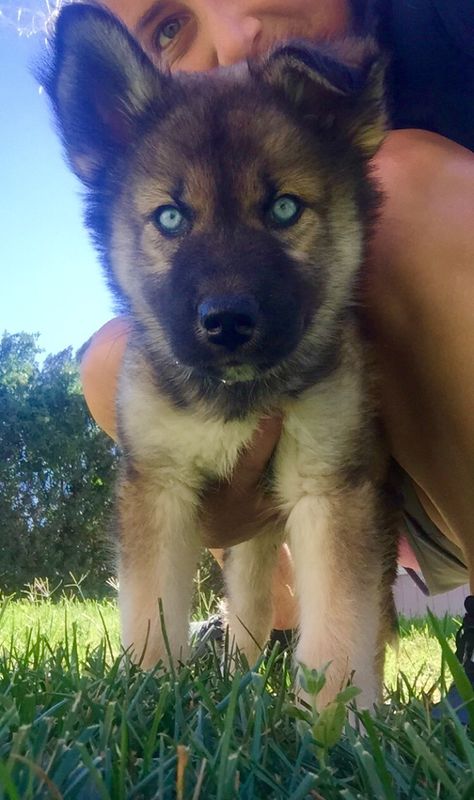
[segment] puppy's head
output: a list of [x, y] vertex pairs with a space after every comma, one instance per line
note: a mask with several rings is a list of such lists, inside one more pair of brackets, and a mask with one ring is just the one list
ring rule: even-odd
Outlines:
[[345, 43], [342, 55], [303, 43], [287, 43], [259, 62], [203, 75], [165, 74], [157, 70], [120, 23], [99, 7], [66, 6], [59, 18], [50, 65], [44, 81], [54, 107], [70, 164], [88, 189], [87, 220], [103, 258], [109, 280], [122, 305], [137, 321], [154, 360], [197, 375], [230, 383], [261, 380], [272, 374], [288, 375], [309, 359], [315, 368], [337, 338], [337, 330], [351, 302], [354, 278], [359, 268], [375, 194], [367, 178], [368, 163], [383, 137], [382, 72], [369, 48], [359, 43]]

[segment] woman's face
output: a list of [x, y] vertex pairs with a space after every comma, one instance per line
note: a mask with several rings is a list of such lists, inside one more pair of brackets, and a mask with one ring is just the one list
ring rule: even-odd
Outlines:
[[337, 35], [347, 29], [349, 22], [348, 0], [156, 0], [106, 0], [106, 4], [127, 26], [140, 42], [155, 63], [165, 65], [173, 70], [202, 71], [231, 64], [266, 51], [273, 43], [293, 38], [315, 39]]

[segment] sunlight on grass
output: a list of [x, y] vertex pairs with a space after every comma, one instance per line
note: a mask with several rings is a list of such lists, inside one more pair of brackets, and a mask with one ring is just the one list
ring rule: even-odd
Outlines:
[[[120, 655], [117, 603], [37, 596], [33, 593], [28, 599], [5, 602], [0, 608], [0, 800], [50, 800], [54, 798], [121, 800], [126, 798], [200, 800], [222, 800], [270, 797], [274, 800], [304, 800], [311, 797], [329, 800], [425, 800], [432, 797], [466, 800], [474, 796], [474, 751], [468, 732], [445, 703], [438, 722], [432, 718], [432, 686], [439, 683], [443, 635], [437, 642], [425, 619], [412, 623], [402, 620], [398, 662], [393, 651], [388, 655], [386, 699], [373, 713], [359, 712], [363, 727], [358, 730], [347, 723], [347, 704], [352, 696], [350, 688], [322, 713], [294, 702], [292, 660], [275, 649], [251, 669], [239, 658], [209, 647], [202, 657], [169, 672], [163, 665], [144, 673]], [[450, 642], [457, 623], [446, 619], [441, 632]], [[208, 613], [208, 599], [195, 606]], [[465, 702], [474, 702], [469, 686]]]
[[[64, 597], [55, 602], [51, 599], [6, 601], [0, 628], [0, 648], [21, 652], [33, 635], [41, 634], [53, 649], [65, 641], [66, 634], [70, 640], [75, 630], [79, 657], [83, 659], [87, 653], [100, 645], [107, 635], [113, 655], [118, 656], [120, 652], [120, 640], [117, 602], [110, 600], [100, 602], [91, 600], [69, 599]], [[395, 689], [400, 673], [418, 690], [428, 692], [439, 678], [441, 667], [441, 651], [426, 619], [410, 621], [401, 620], [399, 645], [397, 650], [388, 646], [386, 657], [385, 682], [389, 689]], [[446, 619], [444, 631], [449, 643], [453, 648], [456, 622]], [[209, 604], [200, 603], [200, 611], [207, 611]], [[213, 603], [211, 611], [216, 609]]]
[[[398, 679], [401, 673], [416, 690], [428, 692], [439, 679], [442, 659], [439, 644], [429, 626], [427, 619], [423, 618], [412, 622], [402, 620], [398, 648], [388, 647], [386, 652], [385, 675], [385, 683], [391, 690], [396, 687]], [[446, 619], [445, 634], [451, 646], [454, 647], [454, 634], [457, 624], [451, 619]]]
[[88, 650], [92, 650], [100, 645], [106, 635], [110, 641], [114, 655], [118, 655], [120, 651], [119, 623], [117, 606], [114, 601], [94, 601], [63, 598], [56, 602], [47, 599], [35, 602], [24, 600], [6, 602], [0, 626], [0, 649], [22, 651], [30, 639], [40, 635], [46, 639], [53, 650], [60, 644], [65, 642], [66, 636], [71, 639], [75, 630], [79, 656], [82, 661]]

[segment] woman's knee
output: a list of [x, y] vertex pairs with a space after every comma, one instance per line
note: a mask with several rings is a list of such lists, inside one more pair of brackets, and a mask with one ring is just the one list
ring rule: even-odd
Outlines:
[[422, 131], [392, 131], [374, 161], [374, 171], [384, 194], [380, 217], [374, 233], [364, 288], [368, 319], [376, 331], [391, 338], [410, 337], [423, 324], [431, 325], [445, 308], [455, 276], [462, 275], [468, 286], [474, 286], [472, 218], [474, 213], [474, 154], [442, 137]]

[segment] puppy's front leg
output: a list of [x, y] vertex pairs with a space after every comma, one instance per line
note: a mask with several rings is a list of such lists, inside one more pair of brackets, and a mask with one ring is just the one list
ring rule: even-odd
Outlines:
[[309, 668], [320, 668], [331, 662], [326, 674], [327, 682], [317, 699], [318, 708], [324, 707], [343, 687], [354, 672], [353, 683], [363, 691], [357, 702], [362, 707], [371, 707], [378, 698], [381, 690], [380, 651], [387, 637], [382, 629], [385, 610], [391, 599], [389, 584], [383, 580], [384, 539], [377, 527], [377, 498], [371, 484], [364, 484], [359, 488], [339, 492], [333, 496], [305, 496], [298, 501], [290, 513], [287, 523], [295, 568], [297, 592], [300, 604], [300, 637], [295, 659]]
[[173, 661], [186, 659], [188, 651], [188, 636], [189, 616], [193, 587], [193, 576], [195, 572], [200, 548], [196, 530], [196, 510], [197, 496], [194, 491], [177, 482], [165, 487], [145, 473], [136, 471], [131, 478], [124, 478], [119, 486], [118, 495], [119, 539], [119, 601], [123, 647], [131, 650], [133, 659], [148, 668], [167, 657], [159, 611], [159, 599], [162, 603], [165, 627]]
[[278, 531], [276, 525], [257, 534], [254, 538], [233, 547], [225, 553], [224, 574], [227, 598], [227, 619], [231, 637], [240, 651], [244, 654], [251, 665], [255, 662], [268, 639], [271, 630], [272, 616], [272, 582], [278, 556], [278, 550], [283, 538], [283, 533]]

